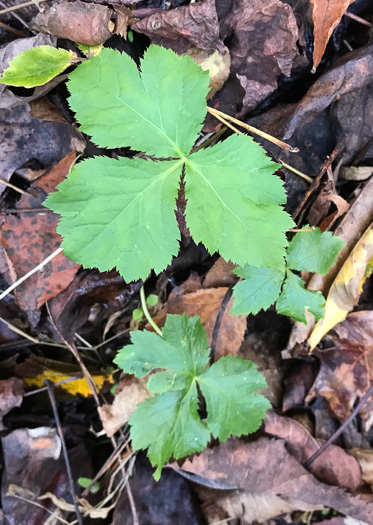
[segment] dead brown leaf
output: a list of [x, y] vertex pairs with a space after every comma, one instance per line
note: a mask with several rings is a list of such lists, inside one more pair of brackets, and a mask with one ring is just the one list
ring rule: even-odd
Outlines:
[[362, 472], [362, 477], [366, 483], [370, 486], [373, 492], [373, 450], [367, 449], [354, 448], [347, 451], [357, 460]]
[[230, 438], [227, 442], [206, 450], [199, 456], [183, 464], [181, 474], [205, 487], [213, 487], [227, 490], [231, 486], [231, 492], [209, 492], [209, 498], [213, 495], [215, 504], [224, 509], [227, 518], [241, 518], [250, 523], [256, 521], [261, 522], [293, 509], [307, 511], [331, 507], [346, 515], [369, 523], [373, 522], [373, 496], [359, 495], [352, 495], [343, 489], [320, 482], [300, 464], [286, 449], [285, 441], [262, 438], [256, 441], [247, 443], [236, 438]]
[[121, 381], [115, 393], [115, 397], [113, 402], [110, 406], [105, 404], [98, 408], [98, 410], [103, 427], [107, 435], [111, 437], [122, 427], [127, 423], [138, 404], [151, 396], [146, 387], [147, 380], [143, 379], [138, 379], [133, 376], [126, 376]]
[[[346, 451], [339, 447], [334, 445], [330, 445], [321, 456], [314, 461], [309, 470], [322, 482], [341, 487], [354, 491], [361, 487], [364, 483], [358, 462], [351, 457]], [[321, 445], [324, 441], [319, 439], [315, 439], [306, 428], [297, 421], [291, 418], [277, 415], [273, 410], [267, 412], [264, 424], [265, 431], [270, 434], [286, 441], [287, 450], [298, 460], [300, 464], [304, 464]]]
[[[46, 210], [43, 214], [38, 211], [33, 213], [8, 215], [2, 227], [0, 242], [13, 266], [16, 276], [20, 278], [59, 248], [62, 239], [56, 232], [58, 216]], [[49, 299], [56, 296], [70, 284], [79, 268], [77, 264], [68, 259], [61, 253], [54, 258], [40, 271], [33, 275], [18, 287], [15, 292], [15, 298], [18, 305], [32, 315]], [[71, 153], [46, 174], [32, 184], [29, 190], [30, 194], [23, 195], [16, 205], [20, 209], [27, 209], [40, 208], [47, 194], [55, 190], [56, 185], [64, 179], [75, 159], [75, 153]]]
[[314, 33], [313, 69], [315, 71], [321, 60], [327, 44], [335, 27], [338, 25], [343, 15], [354, 1], [355, 0], [310, 0], [313, 11]]
[[[17, 106], [9, 110], [0, 110], [0, 167], [1, 177], [8, 182], [14, 172], [32, 160], [37, 160], [45, 169], [53, 166], [73, 151], [83, 152], [85, 148], [85, 142], [81, 133], [73, 126], [67, 123], [47, 121], [32, 117], [30, 113], [30, 106], [26, 104]], [[4, 192], [4, 185], [0, 188]]]
[[[228, 289], [227, 287], [222, 287], [202, 289], [194, 289], [193, 291], [183, 292], [188, 286], [191, 277], [184, 284], [182, 289], [175, 288], [170, 295], [164, 309], [153, 319], [158, 326], [163, 326], [167, 314], [181, 314], [185, 312], [188, 317], [199, 315], [204, 326], [210, 343], [212, 338], [214, 327], [221, 303]], [[222, 319], [217, 342], [215, 355], [216, 359], [225, 355], [237, 353], [241, 345], [246, 328], [246, 317], [242, 316], [231, 316], [229, 313], [232, 307], [232, 298], [228, 304]], [[193, 277], [191, 283], [195, 284]]]
[[152, 43], [161, 45], [164, 47], [173, 49], [176, 53], [181, 54], [186, 53], [191, 47], [195, 47], [205, 50], [218, 50], [221, 54], [225, 54], [226, 49], [219, 35], [219, 26], [215, 4], [215, 0], [206, 0], [203, 2], [198, 2], [166, 11], [157, 12], [135, 23], [132, 27], [137, 32], [146, 34], [150, 38]]
[[34, 18], [31, 24], [33, 28], [44, 33], [50, 34], [60, 38], [65, 38], [81, 44], [90, 45], [97, 45], [103, 43], [111, 37], [114, 23], [110, 21], [114, 11], [107, 7], [92, 3], [88, 4], [79, 0], [72, 2], [66, 2], [56, 3], [42, 11]]
[[16, 407], [19, 407], [22, 403], [24, 391], [24, 382], [14, 376], [6, 380], [0, 380], [0, 430], [4, 430], [3, 417], [11, 410]]

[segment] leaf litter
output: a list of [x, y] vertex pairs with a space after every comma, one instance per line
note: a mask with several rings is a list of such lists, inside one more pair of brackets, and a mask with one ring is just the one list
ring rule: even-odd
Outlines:
[[[3, 15], [5, 24], [28, 32], [21, 40], [6, 30], [0, 34], [0, 73], [20, 51], [47, 44], [60, 47], [82, 57], [78, 43], [107, 45], [141, 59], [146, 46], [142, 34], [156, 44], [193, 57], [211, 76], [211, 106], [242, 118], [279, 138], [287, 138], [300, 149], [299, 155], [289, 154], [262, 140], [273, 157], [317, 180], [305, 202], [307, 184], [283, 167], [291, 212], [300, 204], [299, 227], [318, 224], [322, 231], [333, 231], [347, 244], [330, 270], [304, 265], [305, 292], [318, 291], [335, 298], [333, 284], [344, 266], [356, 287], [343, 286], [351, 300], [337, 299], [346, 319], [337, 318], [318, 334], [317, 347], [309, 356], [306, 342], [315, 325], [307, 312], [308, 326], [288, 322], [273, 309], [240, 316], [231, 315], [232, 299], [222, 306], [238, 276], [231, 273], [235, 265], [207, 254], [202, 247], [193, 245], [188, 228], [182, 228], [181, 253], [166, 269], [146, 282], [147, 294], [158, 294], [157, 308], [150, 311], [161, 328], [169, 314], [199, 315], [215, 352], [215, 366], [236, 355], [254, 361], [267, 380], [268, 388], [262, 392], [274, 405], [257, 434], [223, 442], [213, 439], [205, 451], [164, 469], [157, 485], [150, 464], [141, 452], [135, 455], [128, 442], [128, 423], [144, 398], [152, 404], [157, 396], [148, 391], [145, 380], [113, 370], [113, 358], [119, 348], [129, 349], [132, 314], [141, 306], [138, 295], [142, 282], [126, 283], [116, 271], [82, 270], [61, 255], [2, 300], [0, 313], [2, 361], [0, 407], [2, 419], [3, 511], [6, 521], [16, 523], [75, 518], [60, 442], [43, 388], [45, 378], [57, 383], [55, 389], [74, 478], [99, 476], [102, 511], [91, 493], [80, 490], [79, 510], [113, 525], [132, 524], [202, 523], [230, 519], [276, 525], [295, 522], [335, 525], [373, 522], [371, 483], [372, 397], [363, 405], [353, 426], [306, 469], [303, 464], [348, 417], [371, 383], [372, 313], [370, 255], [349, 259], [372, 222], [371, 134], [370, 87], [372, 50], [366, 27], [342, 17], [350, 3], [365, 21], [372, 20], [372, 9], [361, 1], [306, 2], [249, 2], [245, 0], [189, 2], [130, 2], [138, 6], [115, 20], [112, 5], [129, 5], [125, 0], [111, 4], [101, 0], [84, 4], [79, 2], [21, 8], [18, 20], [10, 13]], [[3, 185], [1, 199], [1, 258], [2, 289], [15, 282], [59, 246], [55, 216], [43, 207], [43, 199], [69, 170], [74, 159], [85, 151], [85, 157], [105, 154], [78, 130], [68, 107], [63, 74], [47, 84], [25, 92], [1, 84], [0, 118], [3, 122], [0, 155], [2, 178], [20, 190]], [[222, 125], [209, 115], [199, 138], [205, 141], [207, 130], [223, 133]], [[132, 337], [157, 337], [143, 317]], [[201, 425], [208, 425], [209, 411], [207, 392], [197, 410]], [[99, 434], [102, 430], [119, 445], [113, 457]], [[157, 368], [147, 380], [158, 388], [168, 382]], [[156, 421], [147, 430], [153, 448], [159, 440]], [[106, 151], [113, 159], [129, 155], [124, 148]], [[127, 41], [111, 34], [130, 30]], [[120, 478], [121, 467], [127, 470], [129, 485]], [[333, 159], [318, 179], [323, 164], [331, 154]], [[212, 421], [213, 436], [225, 432]], [[111, 373], [116, 383], [109, 393]], [[317, 66], [316, 76], [310, 75], [311, 66]], [[312, 23], [315, 45], [312, 57]], [[306, 251], [316, 250], [316, 240]], [[85, 366], [83, 375], [76, 359]], [[111, 518], [107, 509], [116, 507]]]

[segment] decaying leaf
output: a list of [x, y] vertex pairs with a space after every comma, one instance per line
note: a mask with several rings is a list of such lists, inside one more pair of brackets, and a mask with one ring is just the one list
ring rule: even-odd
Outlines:
[[[175, 288], [170, 295], [164, 308], [154, 319], [159, 326], [163, 326], [167, 314], [181, 314], [185, 312], [190, 317], [195, 315], [199, 315], [208, 337], [210, 344], [216, 320], [223, 298], [228, 290], [225, 286], [210, 288], [205, 288], [197, 284], [197, 288], [193, 286], [192, 291], [187, 290], [193, 282], [193, 277], [191, 277], [179, 288]], [[232, 307], [232, 298], [228, 304], [222, 319], [216, 349], [216, 359], [224, 355], [233, 354], [237, 353], [241, 345], [246, 328], [246, 317], [229, 315]]]
[[146, 380], [127, 376], [122, 379], [115, 393], [115, 397], [113, 403], [110, 405], [103, 404], [98, 410], [103, 427], [107, 435], [111, 437], [126, 423], [127, 423], [138, 404], [148, 398], [152, 395], [146, 387]]
[[[65, 382], [58, 386], [65, 392], [73, 396], [80, 395], [84, 397], [88, 397], [92, 395], [92, 391], [86, 379], [78, 366], [32, 355], [31, 357], [16, 367], [16, 374], [29, 386], [33, 386], [39, 388], [44, 386], [47, 379], [53, 383]], [[106, 382], [112, 384], [114, 381], [111, 374], [107, 374], [92, 372], [91, 377], [100, 390]]]
[[314, 36], [313, 72], [315, 71], [321, 60], [327, 44], [331, 36], [333, 31], [340, 21], [347, 8], [356, 0], [310, 0], [313, 10]]
[[345, 262], [338, 274], [329, 292], [325, 306], [325, 318], [318, 321], [308, 340], [311, 349], [314, 349], [325, 334], [337, 324], [344, 320], [348, 314], [358, 302], [362, 290], [363, 284], [372, 271], [373, 245], [373, 224], [368, 229], [357, 244]]
[[[0, 242], [13, 266], [16, 276], [20, 278], [60, 247], [61, 237], [56, 232], [56, 228], [58, 219], [56, 215], [46, 210], [43, 214], [39, 211], [47, 194], [55, 190], [56, 185], [61, 182], [69, 171], [76, 157], [75, 153], [71, 153], [42, 177], [32, 184], [28, 194], [23, 195], [17, 204], [17, 208], [30, 210], [34, 208], [38, 211], [25, 214], [13, 214], [8, 216], [2, 226]], [[40, 271], [34, 274], [16, 289], [15, 296], [18, 305], [32, 315], [49, 299], [54, 297], [69, 285], [80, 267], [68, 259], [61, 253], [54, 258]]]
[[59, 38], [65, 38], [81, 44], [91, 45], [95, 45], [103, 43], [111, 37], [114, 27], [114, 23], [110, 21], [113, 11], [107, 7], [92, 3], [90, 4], [78, 0], [73, 2], [66, 2], [56, 3], [43, 11], [39, 12], [32, 22], [32, 26], [39, 31], [53, 35]]
[[228, 78], [230, 71], [230, 55], [228, 49], [226, 51], [223, 55], [216, 50], [204, 50], [197, 48], [190, 48], [187, 53], [203, 70], [209, 70], [210, 82], [209, 86], [210, 90], [207, 99], [212, 98], [222, 87]]
[[299, 463], [286, 449], [285, 441], [262, 438], [254, 442], [247, 443], [236, 438], [230, 438], [227, 442], [206, 450], [202, 454], [191, 461], [187, 460], [179, 473], [203, 486], [205, 495], [208, 487], [220, 488], [221, 492], [207, 493], [209, 498], [213, 497], [215, 504], [223, 509], [226, 518], [241, 518], [250, 523], [264, 521], [295, 509], [307, 511], [331, 507], [348, 516], [369, 523], [373, 521], [373, 496], [350, 494], [343, 489], [320, 482]]
[[162, 45], [163, 47], [170, 48], [179, 54], [186, 53], [190, 48], [195, 47], [205, 50], [218, 50], [222, 55], [227, 50], [219, 36], [219, 25], [215, 5], [215, 0], [205, 0], [207, 1], [194, 3], [167, 11], [158, 12], [147, 17], [132, 26], [135, 31], [145, 34], [150, 37], [152, 43]]
[[[346, 420], [358, 399], [364, 396], [372, 380], [373, 354], [373, 337], [372, 333], [373, 313], [370, 311], [351, 313], [344, 322], [336, 326], [333, 331], [336, 335], [328, 335], [328, 342], [334, 346], [321, 350], [316, 349], [314, 353], [321, 362], [320, 370], [306, 400], [308, 402], [318, 396], [322, 396], [328, 401], [331, 412], [341, 422]], [[373, 396], [364, 405], [360, 411], [360, 416], [368, 429], [373, 424]]]
[[6, 380], [0, 380], [0, 430], [4, 430], [4, 427], [2, 419], [13, 408], [18, 407], [22, 404], [24, 389], [24, 383], [19, 379], [15, 377], [12, 377]]
[[349, 450], [348, 449], [348, 453], [352, 455], [359, 463], [364, 481], [370, 486], [373, 492], [373, 449], [366, 449], [354, 448]]
[[[346, 488], [352, 491], [356, 490], [364, 484], [358, 462], [352, 458], [347, 452], [340, 447], [331, 444], [322, 455], [314, 461], [309, 470], [314, 474], [317, 479], [328, 484]], [[304, 464], [318, 449], [322, 444], [324, 440], [314, 438], [304, 426], [292, 418], [281, 416], [272, 410], [267, 412], [264, 424], [265, 431], [269, 434], [285, 440], [288, 451], [298, 460], [300, 464]]]

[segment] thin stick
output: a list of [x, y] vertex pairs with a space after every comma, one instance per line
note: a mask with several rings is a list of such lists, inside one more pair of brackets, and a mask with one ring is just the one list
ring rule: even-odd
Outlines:
[[344, 422], [340, 427], [320, 448], [305, 462], [304, 467], [309, 468], [312, 463], [335, 441], [348, 425], [349, 425], [359, 412], [363, 406], [373, 394], [373, 382], [366, 393], [350, 415]]
[[210, 364], [213, 364], [215, 357], [216, 347], [220, 328], [223, 317], [227, 306], [232, 296], [233, 290], [234, 285], [231, 285], [228, 289], [221, 303], [215, 323], [212, 336], [211, 345], [210, 360]]
[[24, 38], [28, 36], [27, 34], [22, 31], [20, 31], [4, 23], [0, 22], [0, 27], [3, 29], [13, 33], [14, 34], [21, 38]]
[[160, 336], [162, 337], [162, 332], [161, 330], [156, 324], [150, 315], [147, 305], [145, 296], [144, 285], [143, 285], [140, 290], [140, 294], [141, 304], [144, 314], [149, 323]]
[[0, 15], [2, 15], [9, 12], [15, 11], [24, 7], [26, 7], [32, 5], [38, 4], [47, 0], [37, 0], [37, 2], [34, 1], [36, 0], [29, 0], [31, 1], [24, 2], [20, 4], [4, 9], [0, 11]]
[[53, 387], [53, 383], [48, 380], [45, 381], [48, 391], [48, 393], [53, 412], [54, 417], [61, 442], [69, 484], [77, 518], [78, 525], [83, 525], [82, 517], [80, 512], [76, 493], [69, 460], [65, 441], [55, 399]]
[[13, 325], [1, 317], [0, 318], [0, 322], [4, 323], [10, 330], [33, 342], [34, 343], [38, 344], [40, 343], [39, 340], [31, 336], [25, 332], [24, 332], [17, 327]]
[[286, 168], [299, 176], [305, 180], [310, 184], [312, 184], [313, 180], [312, 178], [296, 169], [284, 162], [280, 159], [281, 164]]
[[[72, 382], [81, 379], [81, 377], [77, 376], [76, 377], [72, 377], [61, 381], [59, 382], [53, 383], [53, 387], [55, 388], [64, 384]], [[23, 397], [28, 397], [48, 390], [47, 386], [24, 393]]]
[[130, 486], [129, 481], [127, 481], [126, 488], [128, 498], [132, 515], [133, 521], [133, 525], [140, 525], [134, 499], [133, 496]]
[[373, 24], [358, 16], [350, 12], [345, 12], [344, 15], [345, 16], [357, 22], [370, 28], [373, 28]]
[[215, 117], [216, 118], [220, 121], [227, 127], [229, 128], [236, 133], [240, 135], [244, 133], [228, 122], [225, 118], [220, 115], [216, 114]]
[[16, 186], [5, 180], [1, 178], [0, 179], [0, 184], [2, 184], [10, 188], [23, 195], [28, 195], [28, 193], [22, 190]]
[[58, 249], [45, 259], [38, 265], [31, 270], [21, 278], [19, 279], [9, 287], [3, 292], [1, 293], [0, 297], [0, 301], [21, 284], [34, 274], [39, 271], [54, 258], [61, 253], [62, 253], [63, 249], [62, 248], [58, 248]]
[[239, 120], [211, 107], [207, 107], [208, 112], [215, 116], [219, 115], [225, 119], [232, 122], [245, 129], [263, 138], [288, 151], [295, 153], [299, 152], [299, 149], [288, 144], [266, 133]]

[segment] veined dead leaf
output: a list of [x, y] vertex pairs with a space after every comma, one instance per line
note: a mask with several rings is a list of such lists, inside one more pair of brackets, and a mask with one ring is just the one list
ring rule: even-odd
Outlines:
[[373, 267], [373, 223], [364, 234], [350, 254], [343, 265], [330, 289], [326, 302], [325, 309], [325, 317], [317, 322], [308, 340], [311, 350], [315, 348], [325, 334], [336, 325], [346, 319], [347, 314], [351, 311], [358, 301], [366, 278], [372, 273]]
[[315, 71], [321, 60], [327, 44], [335, 28], [339, 23], [343, 15], [354, 1], [355, 0], [310, 0], [313, 11], [314, 35], [313, 73]]

